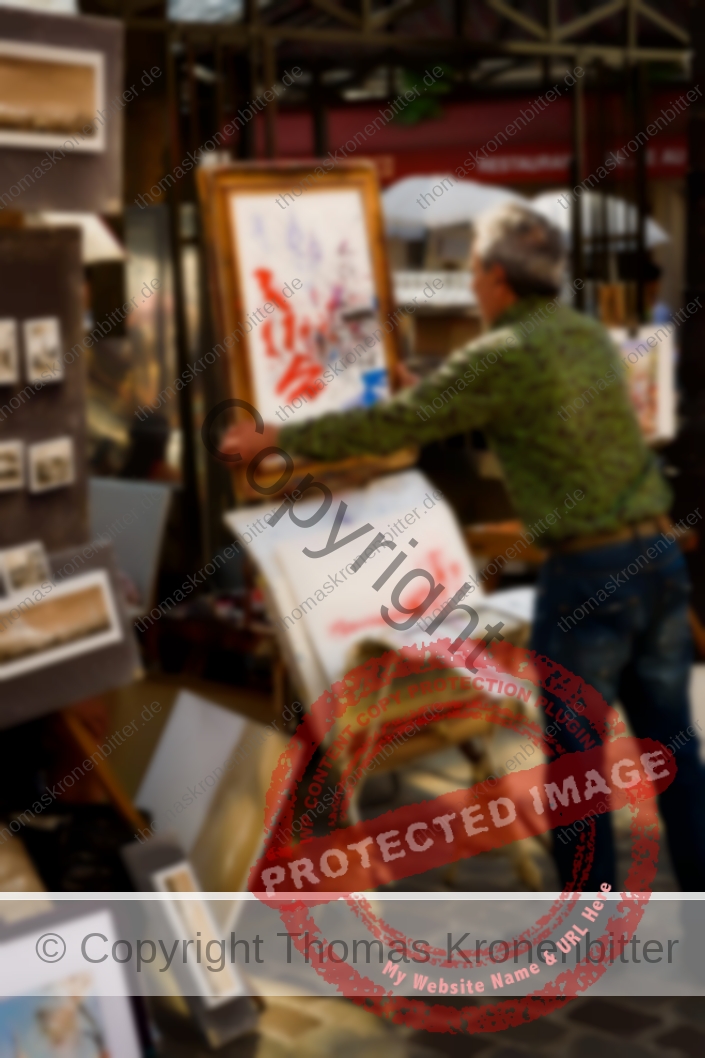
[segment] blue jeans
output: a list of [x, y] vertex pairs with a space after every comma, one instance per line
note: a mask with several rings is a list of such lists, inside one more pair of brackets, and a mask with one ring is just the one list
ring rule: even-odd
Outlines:
[[[619, 697], [636, 737], [650, 737], [672, 747], [677, 767], [676, 779], [659, 798], [659, 807], [666, 825], [669, 851], [682, 891], [705, 890], [705, 772], [698, 760], [698, 742], [690, 715], [687, 686], [693, 649], [687, 611], [690, 586], [685, 562], [675, 542], [663, 549], [664, 536], [640, 538], [586, 551], [551, 556], [541, 570], [531, 648], [586, 680], [611, 705]], [[615, 857], [610, 815], [601, 815], [596, 821], [595, 856], [589, 877], [580, 888], [594, 891], [602, 881], [616, 886]], [[575, 848], [581, 835], [554, 830], [554, 855], [563, 885], [571, 880]], [[557, 738], [568, 751], [585, 749], [574, 734], [561, 725]], [[645, 563], [648, 548], [654, 548], [659, 540], [661, 551]], [[610, 594], [606, 584], [613, 577], [618, 586]], [[598, 605], [582, 606], [590, 598]]]

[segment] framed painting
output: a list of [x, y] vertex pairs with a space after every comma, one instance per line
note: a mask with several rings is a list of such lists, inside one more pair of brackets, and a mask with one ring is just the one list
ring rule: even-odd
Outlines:
[[96, 152], [105, 150], [104, 122], [98, 118], [105, 104], [104, 55], [99, 51], [1, 39], [0, 44], [0, 147], [61, 148], [69, 136], [74, 138], [73, 149], [80, 151]]
[[[314, 163], [250, 163], [198, 170], [198, 181], [209, 253], [217, 333], [228, 352], [228, 394], [252, 402], [267, 423], [304, 422], [326, 413], [373, 405], [394, 391], [394, 367], [397, 361], [397, 322], [385, 252], [381, 207], [376, 172], [371, 163], [341, 164], [329, 172]], [[280, 476], [280, 460], [272, 479]], [[264, 462], [258, 479], [268, 471]]]

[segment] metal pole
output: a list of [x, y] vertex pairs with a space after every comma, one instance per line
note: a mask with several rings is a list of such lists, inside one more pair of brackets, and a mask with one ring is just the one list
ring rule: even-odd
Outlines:
[[[273, 40], [268, 36], [263, 39], [263, 71], [265, 83], [265, 91], [272, 89], [277, 80], [276, 46]], [[277, 102], [276, 97], [265, 108], [265, 134], [266, 156], [271, 159], [275, 158], [277, 153], [276, 127], [277, 123]]]
[[[585, 165], [585, 108], [583, 88], [584, 77], [577, 79], [572, 93], [573, 141], [572, 180], [574, 189], [578, 186], [583, 177]], [[572, 200], [572, 264], [573, 280], [585, 278], [582, 214], [582, 200], [580, 194], [574, 193]], [[576, 307], [581, 310], [585, 308], [584, 285], [580, 290], [576, 290]]]
[[[637, 219], [636, 262], [637, 301], [636, 309], [639, 321], [643, 323], [646, 319], [645, 278], [646, 266], [646, 228], [648, 212], [647, 169], [647, 146], [643, 142], [636, 153], [635, 172]], [[635, 133], [642, 131], [646, 123], [646, 105], [647, 71], [645, 64], [639, 63], [634, 65], [632, 78], [633, 92]]]
[[329, 150], [328, 141], [328, 128], [327, 113], [323, 96], [320, 70], [316, 68], [313, 72], [311, 90], [311, 101], [314, 137], [314, 150], [317, 157], [325, 157]]
[[[183, 513], [185, 535], [184, 546], [186, 561], [192, 569], [201, 564], [202, 539], [200, 517], [200, 508], [195, 455], [195, 438], [191, 386], [184, 386], [178, 393], [179, 416], [182, 434], [182, 478], [184, 494]], [[168, 208], [169, 212], [174, 301], [174, 325], [178, 373], [182, 374], [189, 365], [186, 313], [181, 254], [180, 199], [180, 182], [176, 181], [170, 186]], [[176, 69], [176, 58], [172, 45], [173, 37], [170, 33], [167, 37], [167, 97], [169, 112], [170, 151], [173, 167], [177, 165], [182, 155], [179, 114], [178, 76]]]

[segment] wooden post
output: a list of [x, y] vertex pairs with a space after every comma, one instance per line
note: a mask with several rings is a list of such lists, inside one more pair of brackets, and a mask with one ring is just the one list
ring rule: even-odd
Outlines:
[[96, 759], [98, 746], [94, 738], [85, 726], [79, 715], [72, 708], [61, 711], [61, 718], [71, 739], [80, 749], [85, 758], [93, 761], [95, 775], [99, 779], [115, 808], [127, 823], [134, 828], [135, 833], [148, 828], [147, 821], [133, 804], [109, 764], [103, 759]]

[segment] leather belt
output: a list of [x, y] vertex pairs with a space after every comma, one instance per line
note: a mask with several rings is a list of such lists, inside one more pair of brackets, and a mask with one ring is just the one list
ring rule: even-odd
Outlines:
[[569, 553], [598, 548], [641, 537], [647, 537], [656, 535], [663, 530], [661, 519], [652, 518], [624, 526], [618, 530], [571, 538], [552, 545], [549, 549], [550, 553]]

